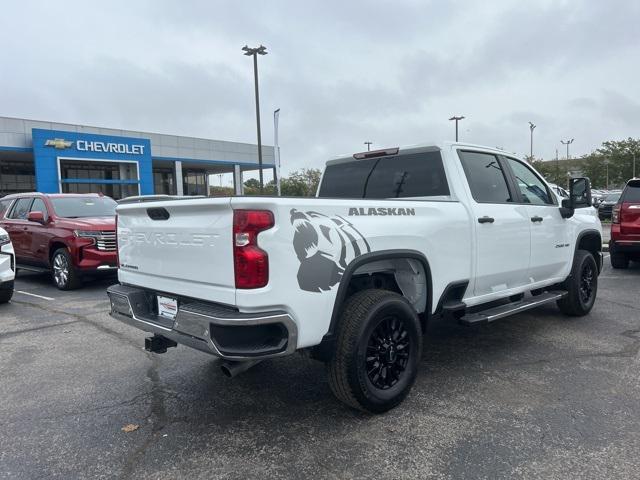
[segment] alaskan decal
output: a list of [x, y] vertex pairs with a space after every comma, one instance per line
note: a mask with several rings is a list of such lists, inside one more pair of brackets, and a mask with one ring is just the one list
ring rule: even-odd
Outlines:
[[298, 283], [301, 289], [310, 292], [320, 292], [329, 290], [339, 282], [349, 262], [360, 255], [371, 252], [369, 244], [359, 231], [347, 220], [339, 215], [329, 216], [313, 211], [302, 212], [292, 208], [290, 212], [290, 221], [295, 230], [293, 241], [293, 246], [300, 263], [297, 276]]
[[415, 216], [415, 208], [389, 208], [385, 207], [369, 208], [360, 207], [358, 208], [349, 208], [348, 216]]

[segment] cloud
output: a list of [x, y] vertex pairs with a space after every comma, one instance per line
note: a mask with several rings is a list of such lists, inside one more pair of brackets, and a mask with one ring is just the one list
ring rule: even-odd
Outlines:
[[575, 137], [575, 153], [586, 153], [608, 139], [636, 135], [640, 127], [638, 79], [640, 36], [634, 22], [640, 15], [640, 3], [615, 0], [607, 3], [584, 0], [524, 2], [513, 0], [478, 2], [459, 0], [451, 3], [410, 1], [240, 2], [146, 0], [133, 3], [121, 0], [100, 4], [77, 1], [66, 2], [63, 11], [51, 2], [32, 0], [5, 5], [6, 26], [0, 32], [0, 41], [11, 48], [1, 49], [0, 114], [248, 142], [256, 142], [252, 62], [239, 51], [244, 43], [266, 45], [270, 53], [259, 61], [264, 143], [272, 143], [272, 110], [281, 107], [280, 138], [285, 172], [302, 167], [319, 166], [332, 155], [364, 149], [363, 141], [370, 140], [378, 147], [453, 139], [453, 126], [447, 119], [453, 114], [462, 114], [461, 138], [477, 143], [502, 146], [520, 154], [529, 154], [529, 119], [538, 125], [533, 137], [536, 156], [554, 157], [560, 138]]

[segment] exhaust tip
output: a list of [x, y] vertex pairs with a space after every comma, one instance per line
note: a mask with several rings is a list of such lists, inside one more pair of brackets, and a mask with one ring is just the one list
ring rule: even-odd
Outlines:
[[223, 361], [220, 367], [223, 374], [229, 378], [233, 378], [242, 373], [261, 362], [263, 360], [257, 359], [259, 360], [239, 361]]
[[222, 364], [221, 367], [220, 366], [222, 372], [226, 377], [231, 378], [233, 377], [233, 375], [231, 371], [227, 365], [226, 364]]

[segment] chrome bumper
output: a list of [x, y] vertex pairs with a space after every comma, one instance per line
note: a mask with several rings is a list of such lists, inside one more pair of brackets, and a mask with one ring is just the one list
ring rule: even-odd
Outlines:
[[[178, 310], [174, 320], [157, 315], [155, 308], [156, 292], [118, 284], [107, 288], [111, 306], [110, 315], [117, 320], [147, 332], [159, 335], [179, 343], [228, 360], [240, 361], [283, 356], [295, 352], [297, 344], [297, 326], [289, 314], [282, 311], [263, 312], [247, 314], [225, 306], [178, 297]], [[163, 296], [175, 296], [159, 292]]]

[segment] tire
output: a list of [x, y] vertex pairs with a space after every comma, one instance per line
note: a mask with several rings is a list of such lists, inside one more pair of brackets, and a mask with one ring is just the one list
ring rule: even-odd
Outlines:
[[617, 269], [627, 269], [629, 265], [629, 259], [626, 255], [618, 253], [610, 253], [610, 259], [612, 268]]
[[[409, 302], [399, 294], [388, 291], [371, 289], [356, 293], [345, 302], [338, 327], [335, 350], [327, 366], [329, 385], [334, 394], [339, 400], [352, 407], [370, 413], [382, 413], [395, 407], [403, 401], [410, 391], [416, 379], [422, 348], [422, 334], [420, 321], [416, 312]], [[366, 356], [373, 351], [374, 355]], [[393, 376], [388, 372], [396, 372]]]
[[585, 250], [578, 250], [575, 255], [571, 272], [569, 277], [565, 282], [565, 287], [568, 293], [566, 297], [558, 301], [557, 304], [563, 314], [571, 316], [583, 316], [588, 314], [591, 310], [594, 304], [597, 293], [598, 279], [598, 270], [596, 262], [592, 254]]
[[78, 288], [81, 284], [81, 280], [73, 266], [73, 262], [71, 256], [66, 248], [61, 248], [56, 250], [52, 258], [52, 275], [54, 283], [59, 290], [72, 290]]
[[14, 292], [14, 288], [12, 286], [11, 288], [0, 290], [0, 304], [8, 303], [12, 298]]

